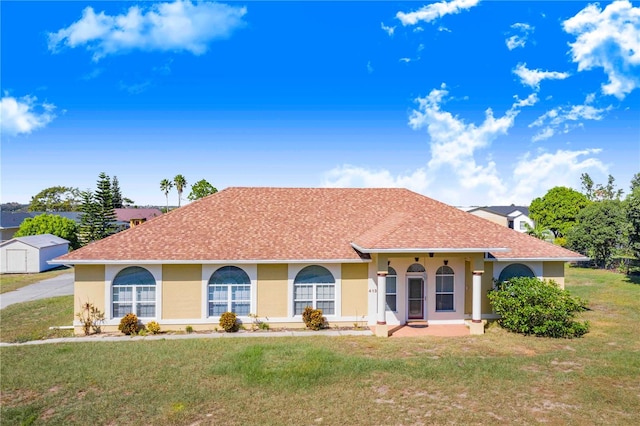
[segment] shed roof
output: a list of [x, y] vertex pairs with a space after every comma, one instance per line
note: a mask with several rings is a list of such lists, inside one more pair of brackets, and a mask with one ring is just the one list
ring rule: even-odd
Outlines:
[[276, 261], [362, 261], [369, 258], [368, 253], [403, 252], [491, 252], [496, 259], [508, 258], [574, 260], [586, 259], [576, 253], [517, 232], [406, 189], [388, 188], [365, 189], [361, 188], [236, 188], [229, 188], [172, 211], [143, 224], [90, 244], [57, 259], [62, 263], [157, 262], [191, 263], [225, 261], [271, 262]]
[[51, 234], [41, 234], [30, 236], [16, 237], [10, 240], [4, 242], [0, 245], [7, 245], [15, 241], [18, 241], [28, 245], [39, 249], [49, 247], [61, 245], [70, 243], [67, 240]]

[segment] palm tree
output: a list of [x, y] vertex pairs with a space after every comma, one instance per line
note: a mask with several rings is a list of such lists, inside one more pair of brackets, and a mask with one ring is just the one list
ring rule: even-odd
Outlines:
[[552, 231], [541, 226], [536, 223], [533, 227], [526, 223], [525, 224], [527, 234], [536, 238], [549, 242], [554, 242], [554, 234]]
[[181, 197], [183, 190], [186, 186], [187, 182], [184, 176], [180, 174], [179, 174], [175, 176], [173, 181], [175, 185], [176, 189], [178, 193], [178, 207], [180, 207], [181, 203]]
[[160, 188], [161, 190], [165, 195], [167, 203], [167, 212], [169, 211], [168, 198], [168, 194], [172, 188], [173, 187], [173, 183], [167, 179], [162, 179], [160, 183]]

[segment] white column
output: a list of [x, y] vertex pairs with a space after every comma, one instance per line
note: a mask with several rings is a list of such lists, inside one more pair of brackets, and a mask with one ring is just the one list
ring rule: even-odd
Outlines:
[[387, 272], [378, 272], [377, 277], [377, 292], [378, 296], [377, 311], [377, 325], [386, 325], [386, 280]]
[[473, 273], [472, 286], [472, 322], [477, 323], [481, 323], [481, 291], [482, 277], [483, 271], [474, 271]]

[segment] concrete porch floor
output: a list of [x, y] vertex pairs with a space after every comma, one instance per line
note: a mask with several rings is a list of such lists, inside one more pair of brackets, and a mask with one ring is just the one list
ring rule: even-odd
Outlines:
[[394, 338], [397, 337], [409, 337], [432, 336], [446, 337], [469, 336], [470, 332], [469, 328], [465, 325], [461, 324], [447, 325], [430, 325], [426, 322], [421, 321], [419, 322], [411, 322], [393, 331], [390, 337]]

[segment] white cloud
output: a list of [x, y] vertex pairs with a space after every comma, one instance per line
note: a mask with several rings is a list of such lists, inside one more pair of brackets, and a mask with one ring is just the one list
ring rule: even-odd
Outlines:
[[108, 55], [134, 50], [153, 51], [187, 51], [199, 56], [208, 50], [208, 44], [214, 40], [229, 37], [232, 31], [244, 25], [242, 18], [246, 13], [246, 7], [233, 7], [222, 3], [204, 2], [193, 3], [188, 0], [171, 3], [162, 3], [154, 4], [144, 9], [138, 6], [131, 6], [125, 14], [111, 16], [101, 12], [96, 14], [92, 7], [85, 8], [80, 19], [69, 26], [48, 34], [49, 51], [56, 52], [65, 46], [72, 48], [84, 46], [93, 53], [93, 60], [97, 61]]
[[548, 139], [556, 134], [565, 134], [577, 127], [583, 127], [582, 121], [587, 120], [599, 121], [603, 118], [606, 112], [610, 111], [613, 107], [599, 108], [590, 105], [594, 99], [593, 94], [588, 94], [583, 105], [573, 105], [569, 107], [560, 107], [552, 109], [540, 116], [533, 122], [528, 127], [545, 127], [532, 137], [532, 141], [535, 142]]
[[526, 67], [526, 63], [520, 63], [513, 71], [513, 73], [520, 77], [521, 83], [537, 90], [539, 90], [540, 82], [546, 79], [551, 79], [560, 80], [568, 78], [571, 75], [565, 72], [549, 71], [543, 71], [539, 69], [529, 69]]
[[395, 187], [406, 188], [418, 192], [424, 192], [430, 183], [426, 172], [424, 168], [420, 168], [410, 173], [394, 176], [387, 170], [372, 170], [352, 165], [342, 165], [331, 170], [325, 173], [322, 184], [325, 187]]
[[405, 57], [403, 57], [398, 60], [401, 62], [407, 63], [411, 62], [411, 58]]
[[389, 36], [393, 36], [395, 31], [396, 26], [392, 26], [394, 27], [383, 25], [385, 24], [381, 22], [381, 29], [385, 31]]
[[512, 35], [505, 40], [505, 42], [509, 50], [513, 50], [519, 47], [525, 47], [528, 39], [529, 34], [533, 32], [536, 28], [526, 23], [516, 23], [511, 25], [511, 29], [512, 29], [519, 33], [519, 34]]
[[414, 25], [421, 21], [427, 22], [431, 22], [444, 16], [450, 14], [457, 14], [461, 12], [477, 5], [480, 0], [453, 0], [449, 2], [444, 1], [423, 6], [422, 8], [416, 11], [407, 13], [401, 11], [396, 13], [396, 18], [400, 20], [403, 26]]
[[605, 175], [607, 171], [603, 163], [593, 156], [600, 153], [601, 149], [588, 149], [579, 151], [558, 150], [554, 153], [540, 152], [536, 157], [527, 152], [519, 158], [513, 170], [513, 189], [507, 199], [512, 199], [516, 202], [529, 202], [534, 198], [545, 193], [551, 188], [556, 186], [579, 187], [578, 177], [586, 171], [599, 170]]
[[601, 151], [596, 149], [577, 151], [559, 150], [555, 153], [539, 152], [536, 156], [529, 153], [518, 155], [516, 150], [510, 152], [512, 160], [500, 166], [489, 153], [484, 160], [479, 156], [499, 137], [507, 134], [522, 107], [534, 105], [538, 100], [537, 94], [533, 93], [524, 99], [515, 98], [511, 108], [501, 117], [495, 118], [490, 108], [486, 110], [483, 122], [479, 124], [466, 123], [460, 118], [442, 109], [441, 105], [450, 94], [444, 84], [440, 88], [432, 90], [426, 97], [417, 99], [418, 107], [409, 116], [409, 124], [414, 130], [426, 128], [430, 141], [431, 155], [425, 167], [397, 174], [385, 169], [372, 169], [350, 165], [336, 167], [325, 174], [322, 185], [333, 187], [405, 187], [453, 205], [517, 204], [527, 204], [534, 198], [542, 195], [553, 186], [562, 185], [574, 186], [579, 184], [579, 177], [582, 172], [594, 170], [605, 171], [605, 167], [595, 156]]
[[613, 95], [621, 99], [640, 86], [640, 8], [634, 7], [628, 0], [621, 0], [609, 4], [604, 10], [600, 9], [598, 4], [590, 4], [573, 17], [563, 22], [563, 28], [565, 32], [576, 36], [576, 41], [570, 44], [573, 63], [578, 63], [578, 72], [595, 68], [602, 68], [607, 75], [609, 80], [607, 84], [602, 84], [602, 93], [609, 95]]
[[44, 127], [48, 124], [56, 117], [54, 113], [55, 105], [45, 102], [41, 103], [37, 103], [37, 98], [32, 96], [25, 96], [21, 98], [17, 98], [6, 95], [0, 100], [0, 128], [3, 135], [16, 136], [20, 134], [28, 134], [37, 129]]
[[371, 74], [374, 72], [374, 69], [371, 63], [371, 61], [368, 61], [367, 64], [367, 71], [370, 75]]

